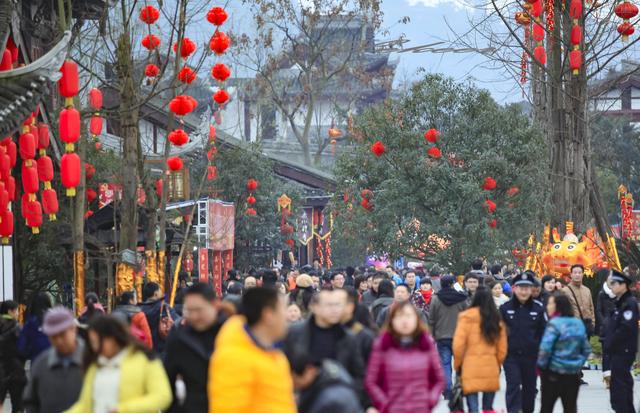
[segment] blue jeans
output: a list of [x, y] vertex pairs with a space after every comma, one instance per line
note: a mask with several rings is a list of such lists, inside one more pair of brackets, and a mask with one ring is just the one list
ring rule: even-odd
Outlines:
[[[479, 406], [478, 393], [474, 393], [466, 395], [467, 405], [469, 413], [479, 413]], [[492, 393], [483, 393], [482, 398], [482, 411], [493, 411], [493, 404], [495, 393], [491, 392]]]
[[446, 399], [450, 398], [452, 383], [452, 339], [441, 339], [436, 342], [441, 364], [445, 378], [446, 388], [445, 386], [444, 395]]

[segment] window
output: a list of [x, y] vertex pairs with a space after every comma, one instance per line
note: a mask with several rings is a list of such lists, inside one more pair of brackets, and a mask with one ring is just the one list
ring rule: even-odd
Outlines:
[[617, 111], [622, 110], [622, 101], [621, 90], [616, 88], [609, 91], [599, 96], [594, 99], [592, 107], [595, 111], [604, 112], [613, 111]]
[[632, 110], [640, 110], [640, 88], [631, 87], [631, 92], [631, 106], [630, 104]]
[[169, 175], [168, 180], [168, 196], [170, 201], [183, 200], [189, 198], [189, 176], [188, 169], [185, 168], [180, 171], [173, 172]]

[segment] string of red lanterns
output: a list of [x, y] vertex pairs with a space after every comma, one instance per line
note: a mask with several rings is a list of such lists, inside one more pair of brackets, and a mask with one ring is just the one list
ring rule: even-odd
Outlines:
[[623, 22], [618, 26], [617, 30], [621, 37], [623, 42], [627, 42], [629, 37], [636, 31], [633, 25], [630, 21], [633, 18], [638, 15], [638, 7], [629, 1], [625, 0], [617, 5], [614, 10], [615, 14], [619, 17], [623, 19]]

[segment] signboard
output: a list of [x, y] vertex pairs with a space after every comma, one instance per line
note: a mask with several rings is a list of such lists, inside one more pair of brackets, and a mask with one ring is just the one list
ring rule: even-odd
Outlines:
[[198, 261], [199, 267], [199, 281], [202, 283], [207, 283], [208, 285], [209, 279], [209, 266], [208, 249], [204, 248], [200, 248], [199, 251]]
[[[100, 183], [98, 189], [98, 208], [100, 209], [113, 202], [115, 198], [119, 201], [122, 200], [122, 194], [123, 190], [121, 185], [112, 183]], [[138, 200], [138, 205], [144, 205], [146, 199], [146, 195], [143, 188], [139, 187], [137, 192]]]
[[234, 204], [210, 199], [208, 202], [208, 227], [207, 248], [214, 251], [218, 251], [233, 250], [235, 239], [235, 208]]

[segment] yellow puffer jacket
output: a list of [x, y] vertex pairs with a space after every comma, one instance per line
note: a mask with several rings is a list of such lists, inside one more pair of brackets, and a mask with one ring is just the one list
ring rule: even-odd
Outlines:
[[507, 338], [505, 324], [500, 321], [500, 332], [497, 341], [491, 344], [486, 341], [482, 335], [480, 326], [481, 320], [479, 307], [474, 307], [459, 313], [455, 334], [453, 340], [453, 346], [454, 366], [456, 371], [461, 368], [462, 372], [461, 376], [463, 393], [468, 394], [480, 392], [497, 392], [500, 388], [499, 377], [501, 368], [507, 353]]
[[280, 350], [266, 350], [257, 346], [245, 329], [245, 318], [240, 316], [234, 316], [225, 323], [216, 340], [215, 351], [210, 362], [208, 392], [209, 393], [209, 413], [295, 413], [296, 409], [293, 392], [293, 385], [288, 361]]
[[[116, 412], [121, 413], [156, 413], [169, 407], [172, 400], [172, 391], [162, 363], [159, 359], [150, 360], [143, 352], [130, 349], [125, 350], [129, 352], [123, 360], [120, 368], [119, 401]], [[92, 413], [93, 385], [96, 374], [96, 363], [90, 366], [85, 375], [79, 400], [65, 413]]]

